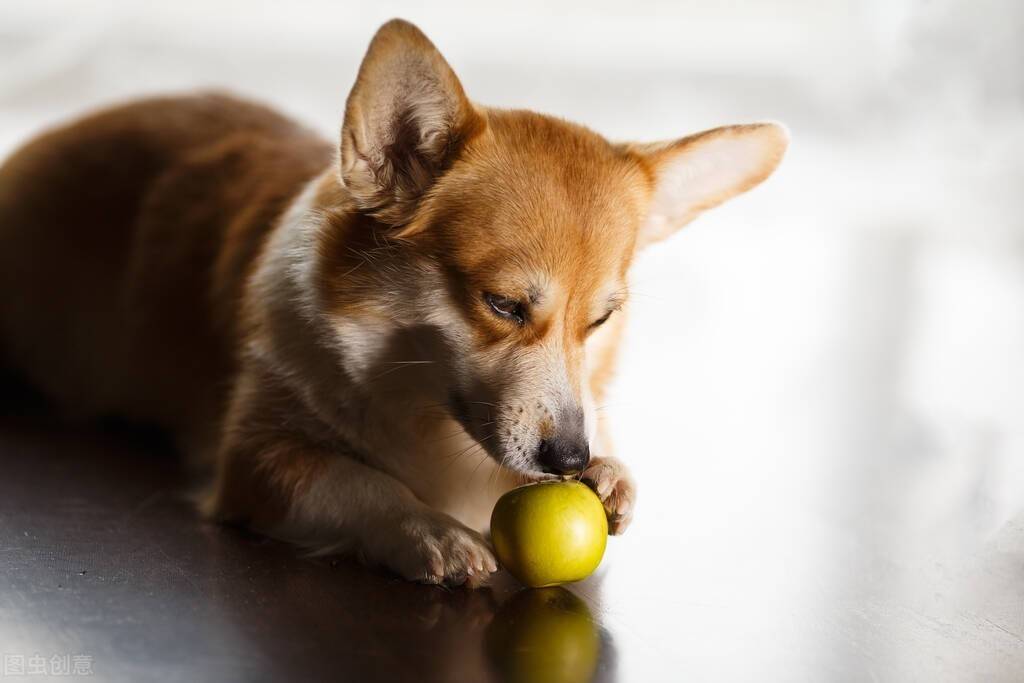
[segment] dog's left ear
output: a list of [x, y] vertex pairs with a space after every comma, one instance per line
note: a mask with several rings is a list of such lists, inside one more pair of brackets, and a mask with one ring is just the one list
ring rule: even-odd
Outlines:
[[784, 127], [774, 122], [716, 128], [675, 141], [663, 143], [628, 145], [626, 149], [639, 157], [641, 164], [649, 170], [653, 179], [653, 191], [647, 217], [640, 230], [637, 243], [641, 246], [662, 240], [692, 220], [702, 212], [752, 188], [767, 178], [777, 167], [788, 145], [789, 135]]
[[417, 202], [436, 179], [451, 163], [467, 139], [484, 127], [482, 119], [466, 96], [458, 79], [441, 54], [419, 29], [406, 21], [395, 19], [384, 24], [372, 39], [347, 102], [340, 143], [340, 173], [342, 181], [360, 208], [386, 224], [400, 226], [411, 218]]

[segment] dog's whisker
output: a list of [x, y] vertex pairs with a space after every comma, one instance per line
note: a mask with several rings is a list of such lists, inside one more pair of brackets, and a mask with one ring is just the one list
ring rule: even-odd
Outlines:
[[479, 448], [479, 444], [473, 444], [472, 446], [468, 447], [463, 451], [456, 455], [457, 456], [446, 463], [440, 472], [446, 473], [453, 467], [455, 463], [459, 460], [465, 455], [471, 452], [475, 452], [474, 449]]
[[481, 445], [475, 441], [474, 442], [454, 453], [443, 457], [442, 460], [449, 461], [453, 461], [471, 449], [475, 447]]
[[425, 443], [432, 445], [437, 444], [441, 442], [446, 441], [461, 435], [466, 435], [466, 431], [460, 428], [459, 430], [454, 432], [450, 434]]
[[499, 464], [498, 468], [496, 468], [489, 479], [487, 487], [488, 491], [493, 484], [493, 482], [497, 481], [499, 474], [504, 470], [506, 462], [508, 458], [508, 452], [502, 458]]
[[[465, 448], [450, 456], [441, 459], [448, 461], [443, 471], [447, 471], [458, 460], [475, 448], [479, 449], [483, 449], [483, 444], [490, 439], [494, 437], [497, 433], [493, 433], [471, 444]], [[475, 454], [475, 450], [471, 455]]]
[[383, 361], [382, 365], [389, 365], [393, 366], [375, 376], [371, 377], [368, 381], [372, 382], [385, 376], [395, 371], [405, 367], [423, 365], [431, 365], [436, 363], [436, 361], [430, 360], [406, 360], [404, 361]]
[[371, 382], [375, 381], [385, 376], [390, 374], [396, 370], [400, 369], [404, 366], [396, 366], [385, 371], [375, 376], [371, 377], [368, 381]]
[[[461, 453], [457, 459], [461, 459], [465, 457], [471, 458], [479, 453], [484, 450], [482, 445], [479, 443], [474, 443], [472, 446], [462, 453]], [[452, 464], [451, 462], [445, 470], [449, 469], [454, 462], [454, 460]]]
[[483, 462], [489, 459], [488, 455], [483, 447], [481, 442], [480, 448], [483, 452], [483, 456], [477, 464], [473, 469], [469, 475], [467, 479], [466, 488], [468, 488], [476, 474]]

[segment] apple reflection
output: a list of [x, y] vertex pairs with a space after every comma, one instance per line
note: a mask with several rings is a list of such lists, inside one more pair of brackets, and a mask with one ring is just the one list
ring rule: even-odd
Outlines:
[[485, 646], [488, 659], [501, 680], [510, 683], [583, 683], [595, 680], [602, 651], [602, 635], [589, 607], [580, 597], [561, 587], [523, 589], [512, 596], [502, 605], [487, 629], [485, 637]]

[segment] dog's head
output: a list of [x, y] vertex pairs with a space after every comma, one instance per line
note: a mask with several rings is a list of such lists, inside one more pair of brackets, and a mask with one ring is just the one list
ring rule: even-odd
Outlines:
[[608, 323], [628, 299], [627, 271], [638, 248], [668, 236], [703, 211], [763, 181], [777, 167], [788, 142], [784, 129], [774, 124], [729, 126], [658, 144], [615, 144], [580, 126], [529, 112], [486, 109], [471, 103], [445, 59], [416, 27], [397, 19], [382, 27], [372, 42], [348, 101], [341, 138], [340, 175], [348, 195], [368, 222], [393, 249], [380, 266], [365, 269], [389, 299], [388, 310], [405, 324], [430, 327], [443, 339], [445, 351], [432, 360], [443, 365], [438, 392], [458, 420], [497, 460], [520, 472], [570, 474], [587, 466], [594, 419], [588, 362], [610, 334]]

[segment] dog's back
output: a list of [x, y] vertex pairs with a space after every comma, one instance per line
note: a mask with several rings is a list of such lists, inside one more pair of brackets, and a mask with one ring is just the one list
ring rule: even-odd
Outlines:
[[237, 345], [241, 284], [267, 232], [294, 193], [330, 163], [334, 151], [318, 137], [268, 109], [218, 94], [152, 99], [104, 111], [40, 136], [22, 148], [0, 167], [0, 362], [11, 366], [71, 415], [91, 416], [115, 413], [154, 422], [181, 432], [196, 428], [196, 416], [219, 416]]

